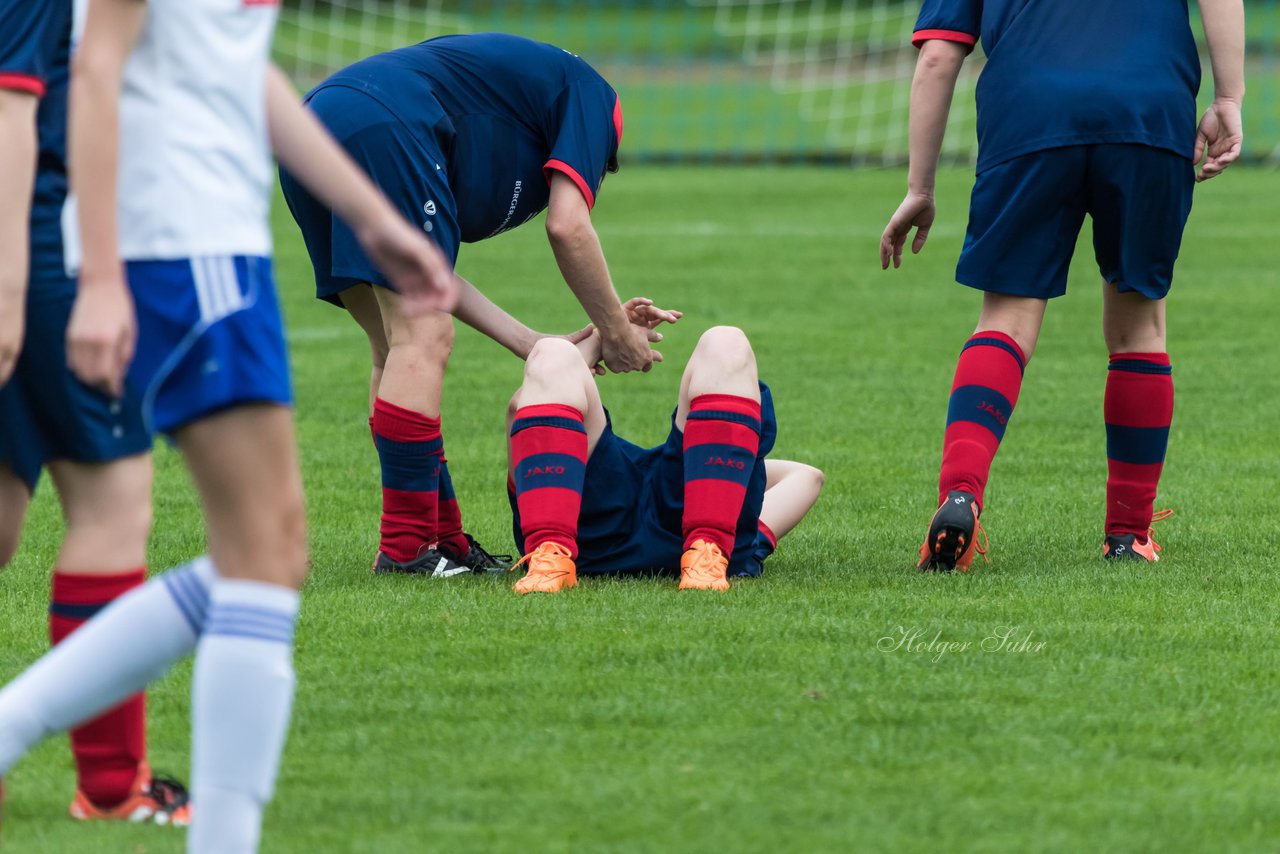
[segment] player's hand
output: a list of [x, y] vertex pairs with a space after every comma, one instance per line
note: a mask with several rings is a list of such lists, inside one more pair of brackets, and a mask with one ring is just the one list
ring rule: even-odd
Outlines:
[[1243, 138], [1241, 108], [1238, 102], [1226, 100], [1214, 100], [1199, 123], [1194, 153], [1194, 163], [1203, 163], [1196, 178], [1197, 182], [1209, 180], [1222, 172], [1240, 156]]
[[601, 330], [602, 340], [602, 352], [601, 357], [605, 366], [614, 373], [637, 371], [648, 372], [651, 368], [653, 363], [662, 361], [662, 355], [650, 347], [651, 336], [656, 336], [660, 340], [661, 336], [646, 326], [628, 323], [622, 328], [609, 332]]
[[936, 216], [936, 206], [933, 196], [920, 193], [909, 193], [891, 218], [880, 240], [880, 258], [883, 269], [888, 269], [891, 260], [895, 269], [900, 267], [906, 239], [912, 228], [917, 230], [911, 246], [913, 254], [918, 254], [923, 248]]
[[7, 383], [13, 372], [21, 352], [24, 332], [25, 312], [25, 290], [21, 287], [10, 289], [0, 289], [0, 387]]
[[574, 342], [591, 372], [596, 375], [601, 376], [606, 373], [605, 367], [601, 364], [602, 352], [602, 338], [598, 331], [592, 326], [587, 326], [588, 335], [580, 340]]
[[412, 315], [428, 311], [452, 312], [458, 296], [458, 287], [450, 264], [437, 247], [419, 231], [397, 214], [389, 213], [370, 226], [357, 232], [358, 240], [371, 261], [388, 279], [402, 299], [406, 312]]
[[68, 363], [72, 371], [81, 381], [114, 397], [123, 396], [125, 374], [133, 357], [136, 338], [136, 320], [133, 301], [121, 273], [101, 279], [80, 282], [67, 329]]
[[[651, 299], [640, 297], [633, 297], [623, 304], [623, 308], [630, 322], [634, 325], [652, 329], [662, 323], [675, 324], [682, 316], [682, 312], [671, 310], [667, 310], [656, 307]], [[663, 340], [660, 334], [655, 338], [650, 338], [654, 342]]]

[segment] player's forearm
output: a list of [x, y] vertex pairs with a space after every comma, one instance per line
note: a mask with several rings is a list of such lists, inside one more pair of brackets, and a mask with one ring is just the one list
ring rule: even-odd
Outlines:
[[273, 65], [268, 68], [267, 87], [267, 110], [270, 141], [280, 164], [314, 196], [348, 223], [357, 233], [383, 219], [398, 216], [380, 191], [350, 158], [313, 114], [302, 105], [290, 81], [284, 73]]
[[593, 324], [605, 334], [621, 334], [630, 324], [612, 282], [600, 242], [594, 228], [587, 222], [556, 230], [548, 226], [550, 240], [557, 263], [564, 279]]
[[121, 264], [118, 239], [117, 180], [119, 149], [119, 100], [122, 84], [123, 62], [113, 62], [108, 58], [98, 61], [93, 54], [82, 49], [73, 72], [69, 98], [68, 159], [71, 180], [77, 199], [78, 224], [82, 251], [80, 285], [92, 287], [102, 282], [119, 280]]
[[921, 49], [912, 84], [909, 124], [909, 141], [910, 163], [908, 181], [910, 192], [932, 196], [947, 121], [957, 79], [967, 50], [966, 46], [947, 41], [932, 40], [925, 43]]
[[1215, 98], [1240, 103], [1245, 95], [1245, 14], [1242, 0], [1200, 0], [1200, 11], [1210, 55], [1214, 80]]
[[459, 288], [454, 314], [461, 321], [500, 344], [522, 360], [526, 359], [539, 335], [490, 300], [466, 280], [459, 276], [457, 280]]
[[5, 307], [19, 308], [27, 286], [29, 241], [28, 227], [37, 153], [36, 120], [37, 99], [31, 94], [0, 90], [0, 149], [5, 155], [0, 161], [0, 299]]
[[768, 459], [766, 463], [768, 484], [764, 497], [760, 518], [779, 540], [795, 528], [816, 502], [820, 494], [824, 481], [823, 473], [817, 468], [796, 462]]

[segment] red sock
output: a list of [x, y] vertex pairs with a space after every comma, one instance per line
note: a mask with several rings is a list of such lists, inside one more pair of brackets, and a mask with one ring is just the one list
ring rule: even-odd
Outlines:
[[453, 554], [459, 557], [465, 556], [470, 547], [463, 530], [463, 524], [459, 505], [453, 487], [446, 460], [442, 455], [440, 463], [436, 533], [439, 544]]
[[761, 403], [748, 398], [724, 394], [704, 394], [692, 399], [684, 433], [684, 495], [683, 528], [685, 549], [698, 539], [715, 543], [726, 557], [732, 557], [739, 517], [758, 454], [761, 428]]
[[1111, 353], [1104, 400], [1104, 417], [1106, 426], [1108, 466], [1106, 534], [1136, 534], [1141, 542], [1147, 539], [1159, 479], [1162, 472], [1173, 410], [1174, 390], [1170, 360], [1166, 353]]
[[377, 398], [373, 419], [374, 439], [381, 465], [383, 501], [380, 550], [392, 560], [401, 563], [412, 561], [427, 547], [434, 543], [440, 461], [443, 447], [439, 418], [432, 418]]
[[[92, 803], [100, 807], [112, 807], [124, 801], [130, 794], [146, 755], [144, 694], [138, 693], [115, 708], [71, 731], [70, 739], [77, 770], [79, 788]], [[59, 643], [109, 603], [145, 581], [144, 569], [109, 575], [83, 575], [54, 571], [50, 611], [50, 634], [53, 645]]]
[[974, 334], [964, 346], [957, 365], [949, 403], [939, 484], [939, 505], [951, 490], [963, 490], [973, 495], [981, 509], [990, 467], [1017, 401], [1025, 367], [1025, 358], [1018, 344], [1011, 337], [999, 332], [987, 331]]
[[587, 457], [587, 439], [583, 414], [573, 407], [560, 404], [540, 404], [518, 408], [512, 425], [510, 445], [518, 512], [526, 555], [545, 542], [556, 542], [568, 549], [573, 557], [577, 557], [577, 535]]

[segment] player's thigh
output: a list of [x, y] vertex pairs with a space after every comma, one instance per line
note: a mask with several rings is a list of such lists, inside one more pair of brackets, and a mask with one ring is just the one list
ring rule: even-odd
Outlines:
[[1194, 165], [1184, 157], [1167, 150], [1138, 144], [1091, 145], [1088, 176], [1088, 209], [1094, 223], [1094, 250], [1102, 277], [1121, 293], [1135, 291], [1152, 300], [1163, 299], [1171, 286], [1174, 267], [1191, 207], [1194, 185]]
[[365, 283], [343, 290], [339, 296], [342, 304], [365, 333], [370, 345], [372, 359], [376, 368], [385, 366], [388, 347], [387, 335], [380, 307], [371, 285]]
[[145, 564], [147, 542], [152, 520], [151, 498], [152, 476], [151, 455], [144, 452], [112, 461], [87, 463], [68, 460], [50, 461], [48, 468], [59, 497], [67, 524], [67, 532], [59, 558], [61, 569], [87, 574], [120, 572]]
[[247, 578], [298, 588], [305, 577], [306, 552], [302, 486], [292, 412], [288, 407], [268, 404], [250, 404], [233, 407], [202, 418], [179, 429], [174, 435], [200, 494], [207, 520], [211, 557], [223, 577]]
[[1065, 294], [1070, 262], [1084, 218], [1087, 151], [1082, 145], [1035, 152], [996, 165], [979, 173], [973, 186], [967, 231], [955, 278], [961, 283], [980, 290], [1008, 295], [1046, 299]]
[[744, 332], [736, 327], [721, 326], [709, 329], [701, 336], [687, 365], [682, 378], [675, 423], [683, 431], [692, 399], [706, 394], [724, 394], [760, 401], [758, 370], [754, 352]]

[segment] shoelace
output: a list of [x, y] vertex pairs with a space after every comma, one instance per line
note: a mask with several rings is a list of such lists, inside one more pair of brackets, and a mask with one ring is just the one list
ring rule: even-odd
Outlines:
[[698, 573], [719, 575], [716, 565], [719, 549], [711, 543], [704, 542], [703, 548], [696, 550], [696, 555], [690, 570]]
[[190, 799], [189, 791], [180, 781], [173, 777], [153, 773], [145, 791], [151, 797], [167, 812], [172, 813], [189, 803]]
[[509, 563], [515, 558], [510, 554], [503, 554], [497, 555], [490, 553], [476, 541], [472, 535], [468, 534], [464, 534], [469, 544], [469, 550], [478, 553], [478, 557], [490, 563]]
[[1147, 540], [1154, 548], [1158, 552], [1162, 551], [1161, 546], [1154, 541], [1154, 525], [1167, 519], [1175, 515], [1175, 511], [1170, 508], [1153, 513], [1151, 524], [1148, 529], [1148, 535]]
[[985, 564], [989, 565], [989, 559], [987, 555], [989, 544], [988, 536], [985, 530], [979, 521], [975, 519], [975, 540], [974, 547], [977, 554], [981, 555]]
[[542, 544], [522, 557], [507, 570], [514, 571], [519, 567], [527, 563], [531, 572], [540, 571], [535, 565], [535, 561], [539, 563], [549, 557], [548, 552], [558, 556], [569, 558], [572, 554], [564, 546], [553, 542], [548, 542]]

